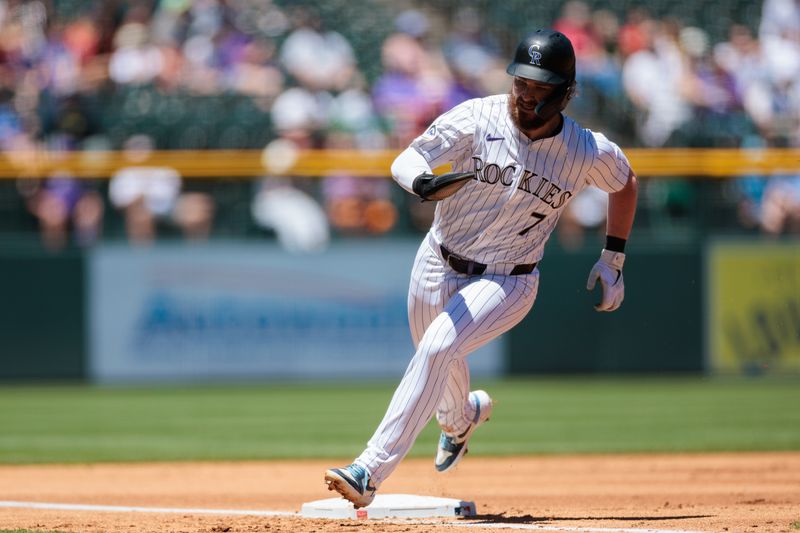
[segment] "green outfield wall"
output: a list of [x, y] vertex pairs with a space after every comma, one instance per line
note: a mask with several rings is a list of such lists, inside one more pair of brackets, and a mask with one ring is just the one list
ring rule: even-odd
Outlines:
[[522, 323], [509, 333], [509, 372], [514, 373], [575, 373], [684, 372], [699, 372], [703, 370], [703, 313], [702, 262], [700, 248], [653, 249], [643, 248], [629, 250], [624, 272], [625, 300], [620, 309], [611, 313], [599, 313], [592, 308], [599, 299], [598, 288], [591, 294], [585, 288], [587, 275], [597, 258], [597, 250], [568, 253], [550, 249], [540, 265], [540, 288], [535, 307]]
[[[405, 291], [417, 239], [385, 239], [356, 242], [336, 241], [326, 253], [306, 258], [284, 254], [275, 244], [213, 242], [200, 246], [160, 244], [148, 251], [128, 250], [123, 243], [89, 251], [73, 250], [53, 255], [36, 246], [5, 246], [0, 253], [0, 335], [0, 380], [120, 380], [130, 373], [141, 381], [188, 377], [179, 367], [191, 368], [197, 378], [320, 378], [320, 362], [342, 368], [330, 376], [353, 376], [351, 368], [360, 356], [371, 362], [363, 377], [397, 377], [411, 352], [405, 316]], [[600, 294], [585, 289], [587, 275], [597, 257], [597, 245], [569, 253], [552, 245], [540, 265], [541, 281], [536, 305], [526, 319], [483, 354], [472, 355], [477, 374], [662, 373], [739, 373], [796, 371], [800, 364], [800, 247], [752, 241], [724, 247], [686, 244], [672, 246], [640, 244], [629, 249], [625, 270], [626, 299], [615, 313], [599, 313], [592, 309]], [[315, 279], [323, 293], [304, 282], [299, 296], [292, 286], [313, 273], [325, 264], [324, 276]], [[182, 262], [195, 268], [192, 275], [184, 276], [175, 268]], [[379, 258], [393, 257], [390, 268]], [[323, 339], [315, 344], [302, 345], [308, 339]], [[315, 361], [312, 368], [306, 369], [302, 361]], [[284, 273], [292, 273], [296, 279], [286, 281]], [[194, 255], [182, 260], [183, 249]], [[736, 287], [751, 286], [744, 294]], [[190, 360], [195, 352], [201, 363]], [[363, 272], [350, 267], [361, 264]]]
[[0, 306], [0, 380], [28, 380], [33, 379], [56, 380], [75, 380], [85, 378], [86, 346], [86, 324], [84, 254], [80, 251], [66, 251], [55, 256], [35, 245], [19, 245], [5, 243], [0, 252], [0, 296], [3, 302]]

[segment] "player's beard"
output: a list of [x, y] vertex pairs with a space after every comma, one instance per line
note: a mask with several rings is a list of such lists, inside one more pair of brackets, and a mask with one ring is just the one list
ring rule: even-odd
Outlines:
[[535, 109], [528, 110], [519, 106], [518, 99], [512, 92], [509, 92], [509, 98], [508, 103], [509, 113], [515, 125], [522, 131], [527, 131], [537, 129], [543, 126], [547, 121], [536, 114]]

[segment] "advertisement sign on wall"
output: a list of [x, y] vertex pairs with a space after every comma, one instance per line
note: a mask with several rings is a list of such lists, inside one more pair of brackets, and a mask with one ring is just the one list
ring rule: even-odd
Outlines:
[[[102, 245], [93, 250], [89, 263], [90, 374], [96, 382], [262, 378], [328, 379], [400, 378], [413, 353], [406, 308], [408, 278], [419, 242], [390, 241], [385, 243], [373, 241], [335, 245], [322, 254], [292, 255], [274, 245], [253, 243], [212, 243], [201, 245], [160, 245], [139, 249], [123, 245]], [[468, 357], [473, 374], [483, 376], [499, 375], [503, 368], [502, 338]]]
[[800, 372], [800, 246], [796, 243], [720, 243], [710, 246], [707, 268], [709, 322], [708, 326], [710, 361], [711, 369], [718, 372], [755, 374], [768, 373]]

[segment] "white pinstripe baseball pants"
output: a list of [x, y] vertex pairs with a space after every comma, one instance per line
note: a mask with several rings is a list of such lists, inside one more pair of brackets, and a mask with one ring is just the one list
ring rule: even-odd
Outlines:
[[537, 269], [527, 275], [509, 276], [491, 273], [491, 265], [482, 276], [469, 276], [457, 273], [444, 263], [435, 241], [429, 234], [420, 247], [412, 271], [408, 302], [410, 328], [416, 351], [392, 399], [385, 415], [365, 450], [355, 461], [371, 472], [371, 481], [377, 487], [397, 467], [435, 411], [439, 423], [446, 432], [460, 433], [467, 429], [476, 409], [468, 400], [470, 389], [469, 370], [465, 359], [467, 355], [518, 324], [530, 310], [535, 300], [538, 287], [539, 273]]

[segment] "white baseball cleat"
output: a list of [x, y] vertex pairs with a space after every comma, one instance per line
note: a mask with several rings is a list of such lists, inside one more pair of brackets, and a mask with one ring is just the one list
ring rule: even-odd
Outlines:
[[470, 392], [470, 400], [476, 407], [476, 411], [472, 422], [467, 430], [459, 435], [450, 435], [442, 431], [438, 445], [435, 461], [435, 467], [438, 472], [446, 472], [455, 466], [467, 451], [467, 444], [474, 430], [484, 422], [488, 420], [492, 410], [493, 404], [492, 400], [486, 392], [482, 390]]

